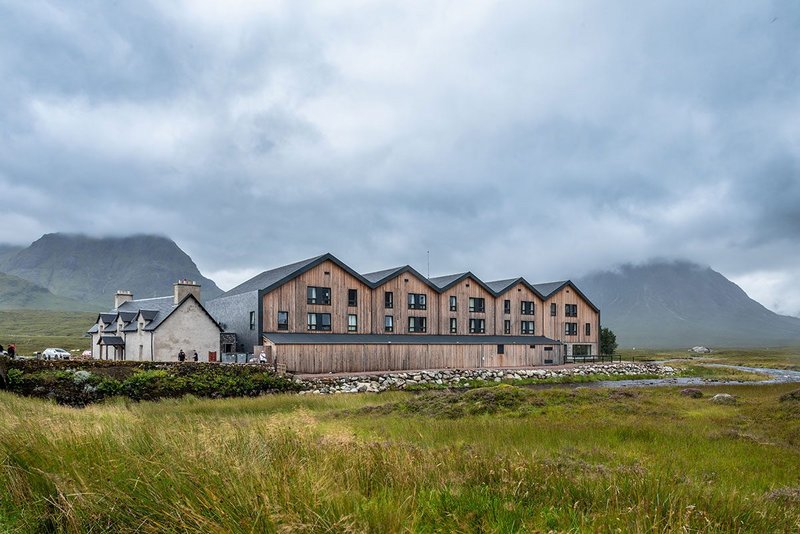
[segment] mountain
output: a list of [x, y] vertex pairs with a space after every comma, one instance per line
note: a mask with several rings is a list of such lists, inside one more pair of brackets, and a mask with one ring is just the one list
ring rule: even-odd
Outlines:
[[13, 245], [5, 244], [0, 244], [0, 263], [14, 255], [20, 251], [25, 247], [22, 246]]
[[601, 323], [615, 331], [620, 346], [629, 347], [675, 348], [702, 345], [722, 347], [775, 346], [796, 344], [800, 342], [800, 318], [779, 315], [769, 310], [751, 298], [738, 286], [711, 268], [684, 261], [655, 261], [642, 265], [625, 265], [615, 270], [592, 274], [574, 281], [601, 310]]
[[47, 289], [16, 276], [0, 273], [0, 310], [16, 310], [23, 309], [77, 311], [93, 311], [98, 308], [69, 298], [56, 296]]
[[116, 238], [94, 238], [81, 235], [61, 234], [45, 234], [28, 247], [0, 260], [0, 271], [29, 281], [48, 290], [57, 296], [70, 298], [92, 307], [105, 309], [112, 305], [115, 292], [120, 289], [131, 290], [136, 298], [145, 298], [172, 294], [172, 284], [179, 279], [184, 278], [198, 281], [202, 286], [203, 299], [210, 299], [223, 293], [214, 282], [202, 276], [193, 260], [171, 240], [161, 236], [143, 235]]

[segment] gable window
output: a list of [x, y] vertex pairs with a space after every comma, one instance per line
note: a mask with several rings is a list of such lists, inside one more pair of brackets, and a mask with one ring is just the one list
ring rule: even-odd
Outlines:
[[327, 287], [321, 287], [309, 286], [307, 289], [307, 304], [314, 304], [331, 305], [331, 288]]
[[521, 333], [524, 334], [534, 334], [534, 328], [535, 326], [534, 321], [522, 321], [521, 324]]
[[255, 311], [251, 311], [249, 314], [249, 329], [254, 331], [255, 327], [256, 319], [256, 315]]
[[450, 296], [449, 299], [449, 310], [452, 311], [457, 311], [457, 297], [455, 296]]
[[449, 322], [449, 326], [450, 332], [454, 334], [457, 333], [457, 318], [450, 318]]
[[504, 300], [504, 314], [510, 314], [511, 312], [511, 301], [509, 300]]
[[470, 333], [476, 333], [480, 334], [485, 333], [485, 319], [479, 319], [471, 318], [470, 321]]
[[393, 332], [394, 328], [393, 327], [393, 316], [391, 315], [386, 315], [384, 319], [384, 331], [387, 332]]
[[521, 314], [524, 315], [534, 315], [535, 306], [533, 301], [522, 301], [521, 304]]
[[497, 354], [500, 355], [504, 354], [504, 344], [498, 344], [497, 347]]
[[511, 320], [504, 320], [504, 334], [511, 334]]
[[393, 292], [389, 291], [385, 291], [384, 294], [384, 307], [387, 308], [393, 308]]
[[355, 314], [348, 314], [348, 332], [357, 332], [358, 327], [357, 324], [357, 315]]
[[423, 310], [427, 309], [427, 304], [426, 295], [424, 294], [408, 293], [408, 309], [414, 309]]
[[589, 323], [585, 323], [585, 334], [586, 336], [590, 336], [591, 334], [591, 324]]
[[570, 317], [577, 317], [577, 305], [575, 304], [565, 304], [565, 316]]
[[557, 304], [555, 303], [551, 303], [550, 308], [550, 315], [552, 316], [556, 316], [557, 314]]
[[307, 313], [307, 322], [308, 330], [317, 331], [331, 331], [331, 313]]
[[485, 298], [479, 298], [469, 297], [469, 311], [472, 312], [482, 313], [485, 312]]
[[277, 326], [278, 330], [288, 330], [288, 311], [278, 311], [277, 318]]
[[425, 333], [427, 330], [427, 317], [416, 317], [410, 316], [408, 319], [408, 333]]
[[572, 322], [572, 323], [567, 322], [569, 323], [564, 323], [565, 327], [565, 332], [564, 330], [565, 335], [570, 336], [578, 335], [577, 334], [577, 323]]
[[357, 305], [357, 290], [355, 289], [348, 289], [348, 306], [351, 307], [356, 307]]

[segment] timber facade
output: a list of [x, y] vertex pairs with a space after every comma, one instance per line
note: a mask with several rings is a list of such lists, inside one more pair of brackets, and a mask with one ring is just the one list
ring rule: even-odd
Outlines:
[[597, 354], [599, 346], [600, 311], [571, 281], [532, 285], [523, 278], [486, 282], [469, 272], [427, 279], [409, 265], [361, 275], [329, 253], [317, 257], [263, 272], [209, 303], [208, 308], [221, 324], [248, 325], [245, 332], [236, 331], [240, 339], [254, 340], [253, 353], [265, 352], [269, 360], [284, 364], [291, 373], [313, 373], [404, 370], [441, 368], [522, 367], [563, 363], [568, 356]]

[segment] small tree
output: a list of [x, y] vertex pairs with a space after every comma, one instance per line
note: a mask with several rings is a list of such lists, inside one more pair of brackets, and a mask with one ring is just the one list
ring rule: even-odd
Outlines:
[[600, 334], [600, 351], [601, 355], [613, 355], [618, 346], [615, 333], [608, 328], [602, 327]]

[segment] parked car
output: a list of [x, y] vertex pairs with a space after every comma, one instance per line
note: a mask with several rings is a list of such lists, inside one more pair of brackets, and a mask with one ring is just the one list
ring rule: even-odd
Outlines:
[[70, 359], [70, 353], [62, 348], [48, 348], [43, 351], [42, 356], [43, 359], [51, 360], [55, 360], [64, 359], [66, 360]]

